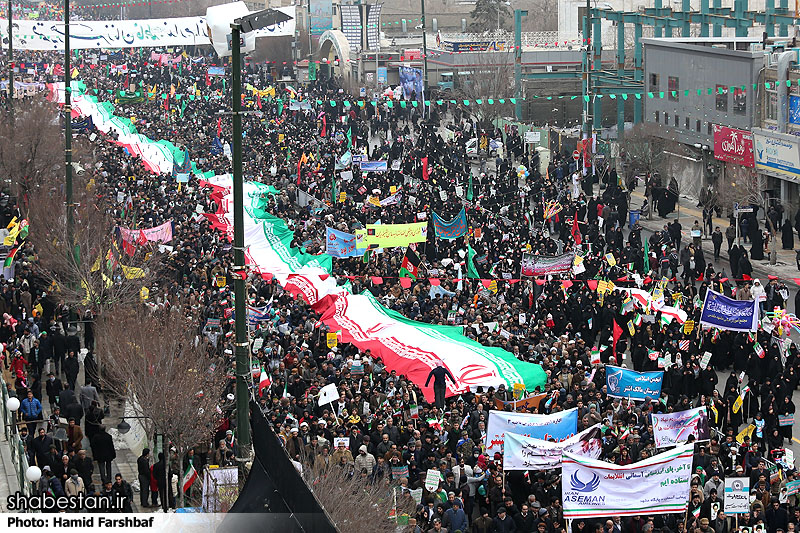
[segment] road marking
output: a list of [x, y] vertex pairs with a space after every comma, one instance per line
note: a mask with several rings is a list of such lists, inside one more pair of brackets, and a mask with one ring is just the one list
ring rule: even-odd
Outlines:
[[792, 437], [792, 440], [797, 443], [800, 444], [800, 440], [798, 438], [794, 437]]

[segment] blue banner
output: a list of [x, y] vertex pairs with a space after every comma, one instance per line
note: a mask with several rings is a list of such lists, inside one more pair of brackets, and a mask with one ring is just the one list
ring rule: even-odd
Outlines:
[[491, 452], [499, 451], [503, 444], [505, 433], [512, 433], [543, 440], [548, 440], [552, 439], [558, 442], [563, 441], [577, 434], [578, 416], [577, 408], [548, 415], [521, 413], [493, 410], [489, 412], [485, 441], [486, 449]]
[[449, 291], [443, 288], [439, 285], [431, 285], [429, 292], [429, 296], [431, 300], [435, 300], [437, 296], [446, 297], [450, 297], [455, 296], [455, 292]]
[[335, 170], [342, 170], [348, 167], [352, 163], [353, 157], [350, 151], [348, 151], [338, 159], [335, 164]]
[[664, 373], [662, 371], [652, 372], [638, 372], [623, 368], [606, 365], [606, 372], [607, 395], [612, 397], [629, 398], [636, 400], [644, 400], [648, 399], [655, 400], [660, 397]]
[[380, 160], [376, 161], [361, 161], [361, 172], [384, 172], [388, 170], [388, 164], [386, 160]]
[[356, 248], [356, 239], [355, 235], [343, 232], [327, 227], [326, 228], [326, 253], [333, 257], [341, 258], [354, 257], [363, 255], [363, 251], [359, 253]]
[[712, 290], [707, 290], [703, 305], [700, 321], [701, 326], [712, 327], [725, 330], [740, 331], [756, 331], [758, 326], [758, 310], [756, 301], [752, 300], [737, 301]]
[[454, 239], [462, 236], [467, 233], [467, 220], [464, 208], [463, 207], [459, 214], [450, 221], [445, 221], [437, 214], [433, 211], [433, 220], [436, 236], [443, 239]]

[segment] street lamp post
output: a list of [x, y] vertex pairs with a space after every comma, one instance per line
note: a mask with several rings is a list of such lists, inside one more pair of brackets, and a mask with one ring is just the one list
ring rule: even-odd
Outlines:
[[64, 114], [65, 118], [65, 177], [66, 211], [67, 249], [68, 260], [71, 262], [74, 258], [73, 217], [74, 206], [73, 201], [72, 160], [72, 139], [71, 116], [71, 84], [70, 16], [70, 0], [64, 0], [64, 72], [65, 94]]
[[9, 109], [13, 119], [13, 100], [14, 78], [13, 46], [13, 21], [12, 0], [8, 0], [8, 65], [9, 73], [8, 77], [9, 81], [8, 94]]
[[248, 402], [248, 386], [245, 380], [249, 373], [248, 364], [248, 353], [249, 345], [246, 328], [245, 273], [243, 220], [243, 181], [241, 140], [242, 136], [241, 105], [241, 59], [240, 54], [241, 24], [232, 24], [232, 95], [233, 123], [233, 176], [234, 216], [234, 281], [235, 331], [236, 399], [238, 437], [241, 447], [249, 448], [251, 440], [248, 424], [249, 417]]
[[247, 315], [245, 281], [246, 276], [245, 263], [243, 200], [242, 137], [241, 86], [241, 39], [243, 34], [290, 19], [290, 17], [276, 10], [266, 9], [245, 16], [231, 23], [233, 140], [233, 186], [234, 208], [234, 264], [232, 272], [234, 278], [235, 342], [236, 404], [238, 436], [241, 450], [249, 450], [251, 443], [249, 424], [249, 389], [247, 380], [250, 379], [249, 358], [249, 345], [246, 321]]

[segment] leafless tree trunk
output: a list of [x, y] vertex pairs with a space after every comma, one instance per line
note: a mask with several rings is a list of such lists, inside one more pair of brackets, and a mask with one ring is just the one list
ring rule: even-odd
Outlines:
[[[624, 155], [626, 180], [641, 173], [647, 176], [662, 176], [665, 170], [666, 160], [665, 152], [666, 141], [656, 136], [654, 127], [646, 124], [635, 125], [630, 133], [625, 135], [620, 147]], [[652, 190], [646, 185], [647, 197], [649, 205], [649, 214], [648, 218], [652, 218], [654, 208]]]
[[[170, 308], [153, 312], [144, 306], [129, 306], [118, 308], [104, 316], [98, 328], [97, 346], [99, 352], [104, 354], [106, 363], [101, 378], [105, 388], [129, 401], [137, 415], [149, 417], [155, 431], [162, 434], [176, 448], [178, 456], [179, 496], [182, 505], [184, 500], [181, 479], [183, 458], [191, 447], [212, 437], [227, 380], [225, 362], [215, 354], [202, 336], [198, 325], [201, 319], [179, 303]], [[169, 466], [169, 450], [165, 454]]]

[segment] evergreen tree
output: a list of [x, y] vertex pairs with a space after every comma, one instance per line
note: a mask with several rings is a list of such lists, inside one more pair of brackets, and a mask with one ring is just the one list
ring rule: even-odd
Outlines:
[[502, 0], [477, 0], [474, 8], [470, 15], [472, 22], [470, 26], [471, 30], [476, 32], [495, 31], [498, 26], [498, 14], [499, 16], [499, 24], [500, 28], [504, 28], [506, 20], [510, 15], [509, 2]]

